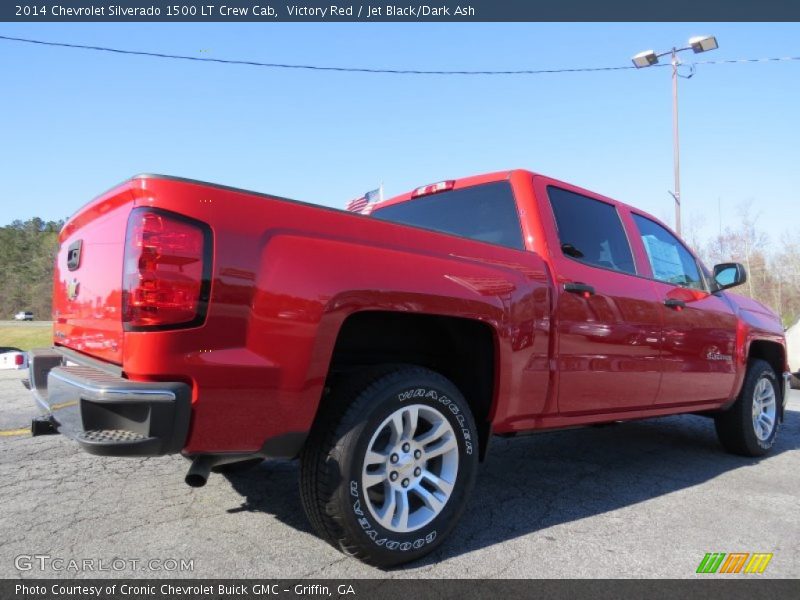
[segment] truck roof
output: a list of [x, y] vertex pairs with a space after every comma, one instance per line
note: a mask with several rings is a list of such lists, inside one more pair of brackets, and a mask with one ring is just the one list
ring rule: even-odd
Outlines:
[[[579, 193], [601, 198], [612, 205], [627, 207], [635, 212], [640, 213], [657, 222], [672, 232], [671, 227], [644, 211], [615, 199], [577, 185], [526, 169], [518, 168], [481, 174], [441, 181], [453, 181], [453, 189], [458, 189], [497, 181], [508, 180], [516, 173], [526, 174], [532, 177], [543, 177], [560, 186]], [[182, 177], [155, 173], [141, 173], [133, 176], [99, 195], [85, 205], [80, 210], [119, 188], [128, 185], [133, 185], [144, 180], [155, 179], [179, 182], [194, 185], [210, 186], [219, 189], [290, 202], [313, 206], [324, 209], [342, 211], [344, 208], [319, 204], [252, 190], [205, 181]], [[377, 203], [373, 206], [373, 210], [401, 203], [413, 199], [414, 190], [410, 190]], [[350, 214], [357, 216], [368, 216], [355, 212]]]
[[[444, 181], [454, 181], [453, 189], [457, 189], [481, 184], [510, 179], [516, 173], [522, 173], [534, 177], [544, 177], [556, 184], [580, 193], [602, 198], [609, 203], [618, 206], [625, 206], [637, 212], [644, 212], [618, 200], [611, 198], [592, 190], [533, 171], [518, 168], [504, 171], [499, 171]], [[393, 197], [376, 204], [375, 208], [394, 205], [412, 199], [413, 190]]]

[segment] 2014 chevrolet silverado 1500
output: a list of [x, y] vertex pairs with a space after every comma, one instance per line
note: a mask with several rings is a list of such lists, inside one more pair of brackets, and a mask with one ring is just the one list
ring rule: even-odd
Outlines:
[[309, 519], [322, 538], [372, 565], [391, 566], [420, 557], [441, 543], [462, 513], [490, 437], [681, 413], [712, 415], [723, 448], [745, 456], [761, 456], [773, 447], [786, 400], [787, 365], [783, 330], [775, 314], [757, 302], [725, 291], [745, 281], [745, 270], [736, 263], [717, 265], [710, 273], [680, 239], [656, 219], [632, 207], [572, 185], [521, 169], [437, 183], [377, 204], [367, 216], [211, 184], [156, 175], [137, 176], [95, 199], [68, 220], [62, 231], [54, 281], [54, 346], [30, 353], [30, 386], [44, 413], [32, 423], [33, 435], [59, 432], [72, 438], [88, 452], [110, 456], [151, 456], [179, 452], [192, 461], [185, 481], [202, 486], [211, 471], [241, 466], [270, 457], [300, 457], [301, 499]]

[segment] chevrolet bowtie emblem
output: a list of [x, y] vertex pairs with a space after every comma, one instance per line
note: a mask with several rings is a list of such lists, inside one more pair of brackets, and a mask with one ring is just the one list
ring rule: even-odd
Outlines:
[[77, 279], [73, 279], [67, 286], [67, 292], [69, 300], [74, 300], [77, 298], [79, 291], [79, 287], [80, 285]]

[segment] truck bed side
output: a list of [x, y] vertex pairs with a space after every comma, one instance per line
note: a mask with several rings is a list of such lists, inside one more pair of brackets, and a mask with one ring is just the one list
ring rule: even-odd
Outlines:
[[484, 323], [493, 329], [497, 368], [494, 396], [501, 401], [492, 409], [497, 428], [521, 409], [504, 406], [513, 388], [524, 399], [529, 413], [541, 412], [547, 392], [550, 286], [543, 262], [535, 254], [380, 221], [336, 210], [228, 189], [160, 178], [140, 178], [132, 183], [137, 206], [150, 206], [181, 213], [212, 225], [214, 240], [213, 281], [207, 321], [201, 328], [162, 332], [126, 332], [122, 363], [128, 378], [143, 380], [184, 380], [203, 394], [193, 399], [194, 417], [186, 452], [256, 451], [266, 444], [294, 446], [310, 426], [318, 406], [338, 332], [349, 316], [366, 311], [452, 316]]

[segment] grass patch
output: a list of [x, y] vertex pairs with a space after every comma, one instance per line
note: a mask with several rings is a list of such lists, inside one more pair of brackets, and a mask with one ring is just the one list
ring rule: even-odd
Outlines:
[[26, 351], [38, 347], [50, 347], [53, 343], [52, 338], [53, 334], [51, 325], [44, 326], [38, 323], [36, 324], [0, 325], [0, 346], [7, 346], [16, 347]]

